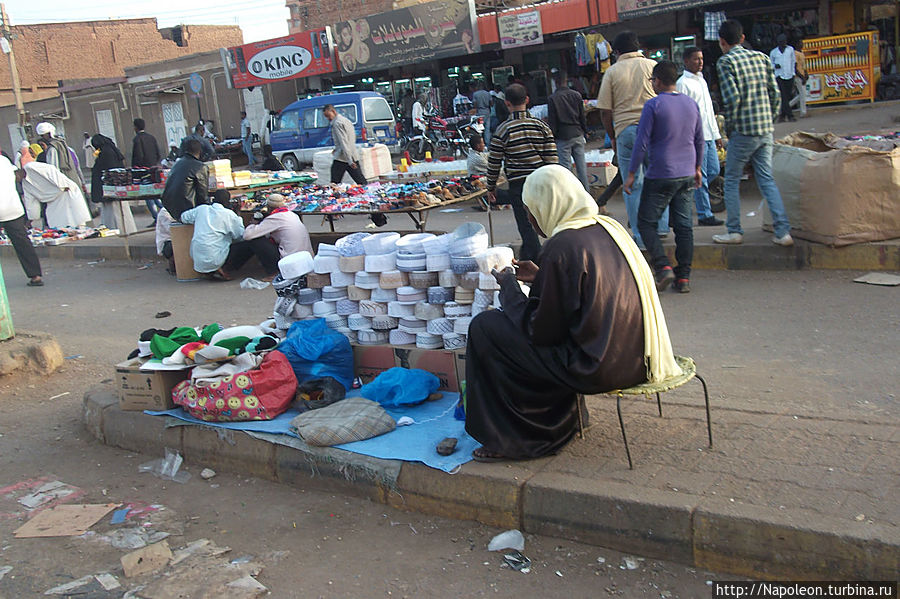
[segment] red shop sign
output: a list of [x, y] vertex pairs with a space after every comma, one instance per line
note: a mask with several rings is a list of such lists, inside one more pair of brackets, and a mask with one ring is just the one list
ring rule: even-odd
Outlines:
[[229, 48], [224, 53], [225, 66], [229, 73], [234, 87], [243, 88], [280, 81], [334, 72], [337, 68], [329, 27], [328, 27]]

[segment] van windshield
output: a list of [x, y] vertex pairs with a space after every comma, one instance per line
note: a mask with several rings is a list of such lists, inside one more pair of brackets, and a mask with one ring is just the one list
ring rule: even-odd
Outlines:
[[368, 122], [377, 121], [391, 121], [393, 118], [393, 114], [389, 105], [385, 99], [380, 97], [363, 98], [364, 121]]
[[287, 129], [298, 129], [298, 115], [297, 111], [285, 111], [279, 115], [276, 121], [276, 130]]

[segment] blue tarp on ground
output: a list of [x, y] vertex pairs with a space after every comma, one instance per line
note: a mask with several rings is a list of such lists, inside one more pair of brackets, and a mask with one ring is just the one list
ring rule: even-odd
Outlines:
[[[454, 419], [453, 412], [460, 395], [456, 393], [443, 393], [443, 399], [409, 407], [390, 407], [385, 410], [396, 420], [408, 415], [416, 424], [397, 427], [394, 431], [374, 438], [335, 446], [341, 449], [377, 458], [419, 462], [449, 473], [462, 464], [471, 460], [471, 452], [481, 445], [464, 431], [464, 422]], [[206, 422], [192, 417], [180, 408], [163, 411], [146, 411], [147, 415], [170, 416], [189, 423], [226, 429], [298, 436], [290, 427], [290, 421], [299, 414], [295, 410], [290, 410], [270, 421], [227, 422], [221, 423]], [[458, 438], [457, 450], [449, 456], [440, 456], [435, 450], [438, 443], [446, 437]], [[359, 396], [359, 391], [352, 391], [347, 397]]]

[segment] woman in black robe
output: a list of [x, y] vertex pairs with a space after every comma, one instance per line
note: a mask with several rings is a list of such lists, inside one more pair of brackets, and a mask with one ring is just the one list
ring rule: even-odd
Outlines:
[[104, 170], [115, 168], [124, 168], [124, 157], [112, 139], [100, 134], [95, 134], [91, 139], [91, 146], [100, 151], [91, 170], [91, 201], [95, 203], [101, 203], [101, 223], [109, 228], [116, 228], [116, 218], [110, 202], [103, 202], [103, 189], [102, 176]]
[[[517, 271], [510, 268], [494, 273], [500, 284], [501, 311], [487, 311], [474, 318], [469, 329], [466, 366], [466, 431], [483, 445], [472, 454], [477, 461], [535, 458], [555, 453], [571, 439], [577, 428], [576, 394], [596, 394], [648, 381], [648, 364], [653, 355], [645, 359], [645, 324], [642, 309], [643, 294], [652, 294], [658, 310], [658, 301], [650, 272], [636, 247], [620, 247], [632, 241], [619, 223], [597, 215], [598, 207], [571, 172], [555, 164], [540, 168], [527, 178], [522, 196], [533, 225], [541, 236], [549, 238], [539, 254], [538, 263], [516, 261]], [[670, 356], [672, 351], [660, 310], [647, 319], [660, 326]], [[518, 281], [532, 283], [528, 297], [523, 293]], [[640, 277], [649, 277], [649, 292], [647, 282], [640, 287]]]

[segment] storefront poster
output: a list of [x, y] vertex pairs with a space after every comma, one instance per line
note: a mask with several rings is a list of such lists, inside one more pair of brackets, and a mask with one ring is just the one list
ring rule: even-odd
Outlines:
[[527, 12], [499, 15], [497, 19], [501, 48], [505, 49], [509, 48], [543, 44], [543, 39], [540, 12], [536, 10]]
[[475, 15], [474, 0], [438, 0], [371, 16], [337, 23], [333, 28], [342, 73], [349, 74], [377, 70], [454, 56], [458, 56], [480, 52]]
[[846, 70], [817, 74], [811, 74], [807, 83], [807, 102], [812, 103], [821, 103], [869, 99], [873, 97], [872, 83], [864, 70], [860, 69], [850, 69]]
[[686, 9], [721, 2], [721, 0], [616, 0], [617, 10], [620, 19], [640, 17], [658, 13]]
[[337, 70], [329, 28], [321, 28], [287, 36], [229, 48], [223, 52], [224, 62], [234, 87], [243, 88], [281, 81], [333, 72]]

